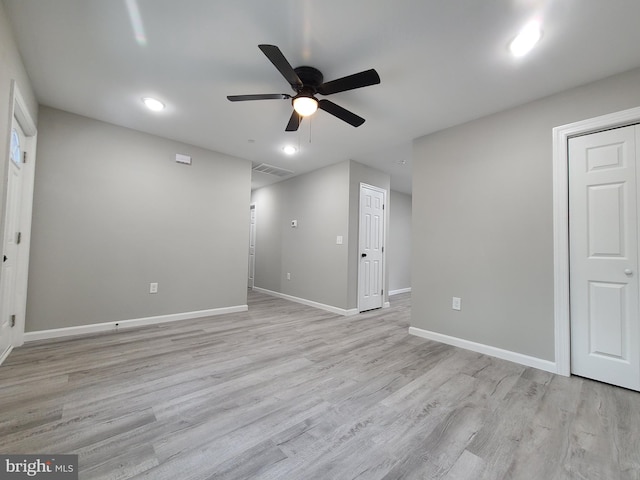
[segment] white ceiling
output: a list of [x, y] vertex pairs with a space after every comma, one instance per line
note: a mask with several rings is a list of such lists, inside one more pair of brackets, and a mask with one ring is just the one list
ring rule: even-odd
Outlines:
[[[411, 192], [411, 139], [600, 78], [640, 66], [640, 0], [27, 0], [4, 0], [28, 74], [42, 104], [251, 160], [255, 164], [263, 162], [302, 173], [351, 158], [392, 174], [392, 189]], [[262, 43], [278, 45], [293, 67], [309, 65], [320, 69], [327, 81], [374, 67], [380, 75], [382, 84], [332, 95], [328, 98], [367, 120], [357, 129], [322, 111], [303, 122], [298, 132], [284, 132], [292, 109], [288, 100], [230, 103], [226, 95], [261, 93], [293, 93], [287, 83], [257, 46]], [[541, 20], [544, 31], [541, 43], [529, 56], [516, 60], [509, 55], [507, 45], [524, 24], [533, 18]], [[139, 99], [151, 95], [165, 102], [168, 108], [158, 115], [146, 110]], [[133, 5], [139, 10], [144, 37], [136, 40], [130, 14]], [[279, 179], [261, 174], [254, 174], [254, 188]], [[300, 146], [299, 154], [286, 157], [280, 148], [289, 143]]]

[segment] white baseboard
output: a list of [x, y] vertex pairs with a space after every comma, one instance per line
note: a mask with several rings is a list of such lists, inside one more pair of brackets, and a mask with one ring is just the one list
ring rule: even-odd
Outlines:
[[13, 347], [13, 346], [9, 346], [9, 348], [1, 355], [0, 356], [0, 366], [6, 359], [12, 351]]
[[410, 293], [412, 289], [410, 288], [412, 287], [407, 287], [409, 288], [405, 288], [394, 290], [390, 290], [389, 292], [389, 296], [391, 296], [404, 293]]
[[211, 316], [247, 311], [248, 305], [241, 305], [237, 306], [227, 307], [197, 311], [149, 317], [118, 321], [113, 321], [96, 324], [68, 327], [24, 333], [24, 342], [71, 336], [108, 331], [113, 331], [123, 329], [183, 320], [187, 320]]
[[553, 362], [506, 350], [454, 337], [414, 327], [409, 327], [409, 334], [462, 348], [513, 362], [553, 373], [557, 373], [557, 367], [555, 362]]
[[358, 309], [348, 309], [348, 310], [332, 306], [301, 298], [277, 292], [253, 286], [253, 290], [258, 292], [288, 300], [310, 306], [344, 316], [351, 316], [359, 313]]

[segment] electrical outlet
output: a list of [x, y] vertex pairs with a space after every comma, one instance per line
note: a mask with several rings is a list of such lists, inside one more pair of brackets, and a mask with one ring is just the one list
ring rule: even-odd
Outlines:
[[151, 294], [159, 293], [158, 292], [158, 283], [156, 282], [152, 283], [150, 283], [149, 292]]
[[461, 298], [457, 297], [453, 297], [452, 300], [452, 309], [460, 311], [461, 309]]
[[291, 273], [287, 272], [286, 277], [287, 280], [291, 280]]

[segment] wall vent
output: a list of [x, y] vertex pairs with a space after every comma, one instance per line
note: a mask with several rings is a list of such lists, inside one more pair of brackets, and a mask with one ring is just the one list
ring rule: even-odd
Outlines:
[[286, 177], [293, 174], [294, 172], [289, 170], [263, 163], [256, 166], [251, 170], [263, 173], [280, 177]]

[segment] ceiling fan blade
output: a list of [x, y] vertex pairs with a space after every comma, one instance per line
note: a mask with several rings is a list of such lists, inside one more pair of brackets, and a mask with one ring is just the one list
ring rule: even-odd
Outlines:
[[300, 123], [302, 119], [302, 116], [300, 115], [294, 110], [286, 127], [285, 131], [297, 131], [299, 127]]
[[323, 84], [318, 87], [317, 92], [323, 95], [328, 95], [349, 90], [355, 89], [380, 83], [380, 78], [375, 69], [372, 69], [337, 79]]
[[287, 80], [294, 90], [298, 87], [300, 88], [304, 85], [295, 71], [277, 46], [261, 44], [259, 48], [273, 64], [285, 79]]
[[285, 94], [252, 94], [250, 95], [237, 95], [227, 96], [228, 100], [233, 102], [244, 101], [258, 100], [277, 99], [290, 99], [292, 96]]
[[357, 127], [361, 125], [365, 122], [365, 119], [361, 117], [326, 99], [323, 99], [318, 101], [318, 107], [323, 110], [352, 125], [352, 126]]

